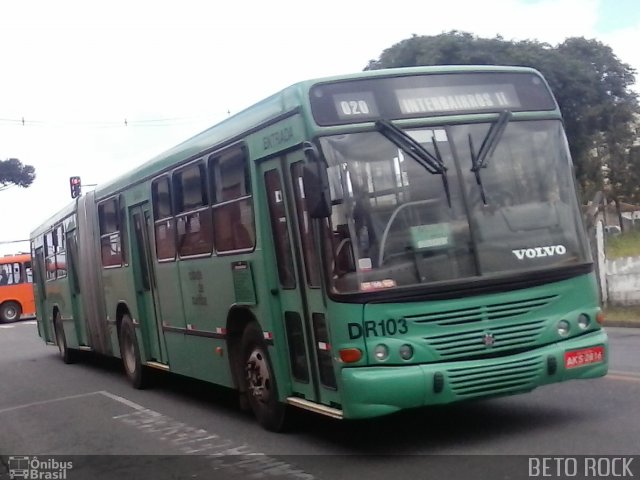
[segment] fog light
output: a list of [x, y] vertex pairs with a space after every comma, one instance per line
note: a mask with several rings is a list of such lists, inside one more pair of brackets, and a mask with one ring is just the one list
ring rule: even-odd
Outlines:
[[590, 318], [589, 316], [585, 314], [581, 314], [578, 318], [578, 324], [580, 328], [584, 330], [588, 328], [590, 324]]
[[387, 359], [389, 355], [389, 350], [387, 346], [383, 344], [379, 344], [375, 347], [374, 351], [374, 355], [377, 360], [382, 361]]
[[399, 353], [402, 359], [407, 360], [411, 359], [414, 353], [412, 346], [407, 344], [403, 344], [399, 349]]
[[570, 326], [569, 322], [566, 320], [562, 320], [558, 322], [557, 326], [557, 330], [560, 336], [565, 336], [569, 334]]

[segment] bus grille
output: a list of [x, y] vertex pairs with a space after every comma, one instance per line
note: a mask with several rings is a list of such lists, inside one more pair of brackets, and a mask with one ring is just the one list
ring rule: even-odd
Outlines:
[[536, 309], [542, 308], [550, 303], [557, 298], [557, 295], [549, 295], [540, 297], [495, 304], [475, 306], [469, 308], [435, 312], [433, 313], [408, 316], [405, 319], [418, 323], [427, 323], [432, 325], [447, 326], [470, 324], [482, 321], [504, 319], [527, 314]]
[[[443, 359], [463, 356], [488, 355], [504, 351], [522, 349], [536, 344], [545, 328], [545, 319], [537, 319], [532, 321], [503, 325], [487, 326], [483, 328], [477, 328], [470, 330], [448, 332], [424, 337], [428, 343]], [[493, 342], [490, 346], [486, 344], [485, 334], [490, 334]]]
[[544, 371], [544, 363], [540, 355], [523, 360], [509, 361], [489, 366], [475, 366], [448, 369], [448, 380], [454, 393], [459, 397], [480, 397], [529, 390], [535, 387], [535, 379]]

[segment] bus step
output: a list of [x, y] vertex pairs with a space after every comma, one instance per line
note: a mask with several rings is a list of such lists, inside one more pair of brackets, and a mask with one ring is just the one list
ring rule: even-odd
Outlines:
[[165, 371], [169, 371], [170, 369], [169, 365], [153, 361], [147, 361], [145, 364], [146, 366], [157, 369]]
[[343, 414], [342, 410], [337, 409], [296, 397], [287, 397], [287, 403], [297, 407], [327, 416], [338, 419], [343, 419]]

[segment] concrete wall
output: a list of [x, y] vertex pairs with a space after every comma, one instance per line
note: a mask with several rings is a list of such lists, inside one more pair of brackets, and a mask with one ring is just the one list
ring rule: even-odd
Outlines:
[[624, 257], [613, 260], [606, 260], [606, 281], [608, 302], [614, 305], [626, 306], [635, 305], [640, 305], [640, 257]]

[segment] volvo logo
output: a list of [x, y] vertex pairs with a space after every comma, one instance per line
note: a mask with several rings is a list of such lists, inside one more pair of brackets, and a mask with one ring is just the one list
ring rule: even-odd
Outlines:
[[531, 259], [545, 257], [549, 256], [564, 255], [568, 252], [564, 245], [553, 245], [551, 246], [547, 246], [512, 250], [513, 254], [520, 260], [524, 260], [526, 258]]
[[485, 346], [490, 347], [494, 345], [495, 343], [495, 338], [492, 333], [486, 332], [483, 337], [483, 342]]

